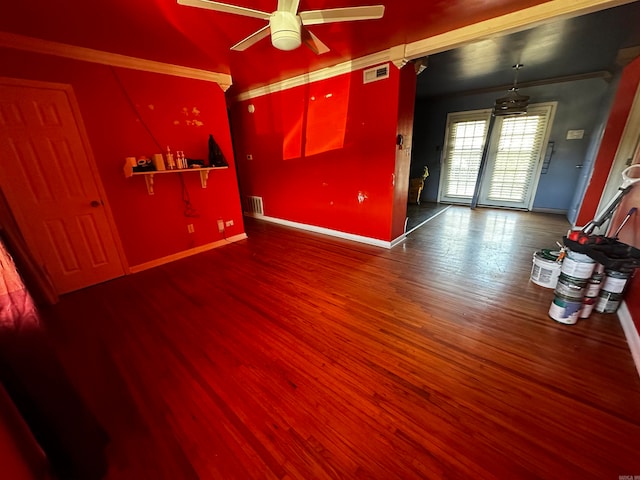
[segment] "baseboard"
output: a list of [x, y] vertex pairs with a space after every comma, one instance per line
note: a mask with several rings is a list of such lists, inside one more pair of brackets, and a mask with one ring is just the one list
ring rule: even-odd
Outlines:
[[248, 238], [245, 232], [225, 239], [203, 245], [160, 258], [141, 264], [130, 267], [129, 271], [133, 274], [142, 271], [172, 262], [184, 258], [194, 255], [226, 245], [235, 242]]
[[535, 213], [545, 213], [563, 215], [565, 215], [569, 212], [565, 209], [541, 208], [538, 208], [534, 207], [531, 211]]
[[622, 301], [617, 313], [621, 325], [625, 334], [638, 373], [640, 376], [640, 336], [634, 322], [626, 302]]
[[278, 218], [261, 215], [253, 214], [245, 212], [246, 216], [273, 223], [289, 227], [321, 234], [357, 242], [384, 248], [389, 249], [403, 241], [405, 237], [404, 234], [390, 242], [368, 237], [357, 235], [317, 226], [295, 222]]

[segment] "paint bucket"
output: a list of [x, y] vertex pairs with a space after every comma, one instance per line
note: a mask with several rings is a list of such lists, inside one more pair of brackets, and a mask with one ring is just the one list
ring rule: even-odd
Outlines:
[[558, 261], [560, 252], [543, 249], [542, 250], [536, 251], [533, 256], [533, 265], [530, 278], [532, 282], [546, 288], [555, 288], [559, 275], [560, 275], [561, 265]]
[[557, 282], [554, 293], [561, 296], [577, 300], [581, 302], [584, 296], [585, 288], [587, 284], [587, 279], [572, 277], [561, 272]]
[[623, 296], [621, 293], [615, 293], [609, 292], [602, 290], [599, 296], [594, 308], [597, 312], [604, 313], [615, 313], [617, 310], [622, 300]]
[[624, 290], [630, 277], [631, 277], [632, 271], [621, 271], [605, 270], [605, 276], [604, 281], [602, 285], [602, 290], [607, 292], [614, 293], [620, 293], [624, 292]]
[[600, 273], [594, 273], [588, 281], [586, 286], [584, 295], [591, 298], [593, 297], [597, 297], [600, 291], [603, 284], [604, 275]]
[[579, 314], [582, 307], [582, 299], [569, 298], [562, 295], [555, 294], [554, 299], [549, 309], [549, 316], [554, 320], [561, 323], [569, 325], [577, 323]]
[[596, 262], [587, 255], [568, 250], [562, 264], [561, 272], [569, 276], [576, 278], [589, 279], [592, 275], [596, 265]]
[[594, 309], [595, 305], [598, 301], [598, 297], [585, 297], [582, 302], [582, 306], [579, 315], [579, 319], [585, 319], [589, 317]]

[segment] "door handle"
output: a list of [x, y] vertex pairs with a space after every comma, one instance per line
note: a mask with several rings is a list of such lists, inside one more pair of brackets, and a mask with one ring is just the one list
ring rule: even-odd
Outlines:
[[101, 201], [97, 200], [94, 200], [90, 202], [90, 206], [93, 208], [97, 208], [101, 206]]
[[583, 165], [576, 165], [575, 167], [576, 169], [580, 169], [583, 168]]

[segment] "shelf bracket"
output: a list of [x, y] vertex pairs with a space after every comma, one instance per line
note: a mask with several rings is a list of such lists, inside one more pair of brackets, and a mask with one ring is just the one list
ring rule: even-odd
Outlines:
[[209, 170], [201, 170], [199, 171], [201, 183], [202, 188], [207, 188], [207, 184], [209, 172]]
[[147, 174], [149, 175], [145, 175], [145, 181], [147, 189], [149, 195], [154, 195], [154, 175], [152, 174]]

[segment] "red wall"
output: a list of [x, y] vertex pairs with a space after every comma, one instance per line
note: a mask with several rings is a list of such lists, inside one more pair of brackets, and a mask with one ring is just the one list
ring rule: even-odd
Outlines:
[[594, 217], [620, 142], [640, 79], [640, 58], [637, 58], [625, 68], [620, 81], [594, 165], [594, 170], [576, 221], [576, 225], [584, 225]]
[[[263, 198], [264, 215], [386, 241], [392, 240], [392, 217], [394, 213], [394, 174], [398, 174], [396, 167], [396, 140], [399, 111], [408, 119], [408, 109], [405, 105], [400, 109], [398, 91], [401, 81], [398, 69], [390, 65], [390, 78], [363, 85], [362, 70], [236, 103], [231, 107], [241, 189], [243, 196], [259, 196]], [[248, 112], [249, 104], [255, 107], [255, 113]], [[402, 201], [406, 210], [406, 187]], [[253, 160], [247, 160], [247, 155], [253, 155]]]
[[[227, 228], [226, 237], [244, 232], [225, 97], [218, 84], [90, 63], [0, 48], [0, 76], [70, 84], [75, 92], [102, 182], [106, 192], [129, 265], [136, 265], [221, 239], [217, 226], [217, 219], [233, 220], [236, 225]], [[210, 172], [208, 189], [201, 189], [198, 173], [182, 174], [191, 202], [200, 217], [187, 219], [184, 215], [183, 195], [179, 175], [155, 176], [155, 195], [148, 196], [143, 177], [125, 179], [122, 172], [125, 156], [151, 156], [170, 145], [173, 151], [183, 150], [189, 158], [207, 159], [209, 133], [214, 135], [230, 165], [230, 169]], [[194, 223], [195, 233], [189, 234], [186, 227], [190, 223]]]
[[403, 234], [405, 230], [408, 191], [411, 161], [416, 86], [417, 80], [413, 64], [409, 64], [400, 70], [399, 102], [397, 128], [397, 133], [403, 137], [402, 146], [397, 146], [396, 155], [395, 187], [393, 205], [393, 213], [391, 233], [391, 239], [397, 238]]
[[[586, 224], [595, 214], [620, 142], [640, 80], [640, 57], [637, 58], [624, 69], [608, 121], [596, 161], [591, 181], [586, 193], [577, 221], [578, 225]], [[625, 296], [625, 300], [629, 308], [637, 328], [640, 332], [640, 275], [636, 274]], [[633, 191], [625, 197], [618, 209], [611, 225], [617, 226], [632, 206], [640, 207], [640, 188], [635, 187]], [[640, 248], [640, 221], [637, 214], [625, 227], [620, 236], [620, 240], [636, 247]]]

